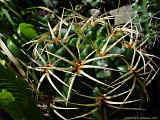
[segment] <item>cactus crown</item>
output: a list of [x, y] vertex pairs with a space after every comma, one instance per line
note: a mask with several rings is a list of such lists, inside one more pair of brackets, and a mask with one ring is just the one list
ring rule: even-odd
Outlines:
[[[122, 109], [141, 110], [137, 104], [130, 104], [133, 106], [128, 106], [128, 104], [141, 101], [142, 99], [142, 95], [149, 99], [146, 87], [153, 79], [157, 72], [153, 59], [155, 56], [145, 53], [145, 47], [147, 39], [142, 41], [139, 40], [140, 36], [139, 32], [136, 27], [132, 25], [132, 20], [122, 26], [111, 26], [110, 21], [114, 17], [103, 15], [97, 18], [93, 16], [88, 19], [77, 14], [74, 11], [70, 16], [66, 16], [63, 14], [59, 22], [53, 26], [48, 21], [49, 32], [39, 35], [36, 39], [26, 43], [32, 46], [29, 48], [33, 50], [32, 62], [30, 65], [26, 65], [31, 71], [35, 71], [37, 75], [40, 79], [33, 84], [36, 85], [36, 91], [38, 96], [42, 92], [48, 91], [48, 89], [52, 89], [50, 94], [54, 96], [54, 100], [50, 102], [50, 106], [57, 115], [63, 119], [67, 117], [72, 117], [69, 119], [74, 119], [88, 116], [93, 117], [95, 113], [104, 107], [107, 109], [117, 108], [115, 109]], [[70, 116], [60, 112], [62, 108], [65, 111], [72, 110], [76, 111]], [[52, 88], [45, 86], [43, 82], [47, 84], [49, 83]], [[45, 91], [40, 91], [42, 86]]]

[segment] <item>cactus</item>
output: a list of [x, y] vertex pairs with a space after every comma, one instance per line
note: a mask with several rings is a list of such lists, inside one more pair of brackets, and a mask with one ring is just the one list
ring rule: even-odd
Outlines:
[[[158, 71], [153, 59], [157, 57], [146, 53], [145, 48], [147, 39], [143, 41], [138, 40], [140, 35], [138, 30], [135, 25], [134, 27], [131, 21], [123, 26], [112, 26], [109, 21], [109, 20], [114, 18], [111, 16], [104, 16], [97, 18], [93, 17], [93, 16], [88, 19], [73, 12], [68, 18], [63, 14], [58, 23], [53, 26], [48, 21], [49, 32], [41, 34], [33, 40], [25, 44], [30, 46], [29, 49], [33, 51], [31, 57], [28, 56], [32, 62], [28, 64], [23, 63], [28, 69], [31, 74], [29, 78], [31, 82], [30, 83], [37, 96], [39, 102], [44, 105], [39, 105], [40, 108], [51, 109], [56, 115], [62, 119], [68, 119], [89, 118], [106, 119], [112, 115], [107, 110], [115, 111], [116, 109], [135, 110], [143, 110], [138, 103], [140, 103], [144, 100], [142, 96], [145, 96], [147, 101], [149, 98], [146, 88], [154, 78]], [[45, 102], [40, 99], [41, 94], [44, 94], [48, 96], [53, 96], [53, 99], [49, 99], [50, 102]], [[47, 111], [49, 115], [53, 112]], [[68, 111], [72, 113], [67, 114]]]
[[147, 41], [150, 45], [154, 46], [158, 39], [158, 33], [159, 17], [158, 19], [159, 13], [159, 2], [156, 0], [151, 0], [153, 1], [147, 0], [140, 0], [142, 1], [136, 0], [136, 1], [134, 0], [132, 5], [133, 11], [134, 9], [134, 13], [133, 15], [135, 24], [139, 29], [139, 30], [143, 35], [144, 38], [148, 38], [148, 41]]

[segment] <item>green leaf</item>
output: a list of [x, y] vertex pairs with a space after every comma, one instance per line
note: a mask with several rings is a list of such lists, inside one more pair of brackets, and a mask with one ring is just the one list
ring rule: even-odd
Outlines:
[[21, 53], [20, 48], [19, 49], [17, 45], [16, 47], [16, 44], [9, 38], [7, 41], [7, 46], [8, 48], [14, 56], [19, 57], [17, 56], [21, 57]]
[[9, 101], [1, 101], [3, 105], [4, 103], [5, 105], [5, 107], [3, 106], [1, 108], [6, 110], [15, 120], [42, 120], [40, 113], [40, 112], [36, 106], [36, 105], [33, 95], [32, 97], [32, 93], [29, 89], [28, 83], [26, 81], [18, 79], [16, 76], [15, 72], [11, 70], [7, 69], [6, 69], [1, 70], [0, 68], [0, 90], [2, 91], [0, 94], [0, 101], [3, 97], [4, 98]]
[[18, 31], [17, 31], [22, 40], [23, 40], [22, 43], [24, 43], [34, 38], [38, 35], [35, 29], [34, 30], [34, 26], [32, 24], [24, 23], [20, 23], [19, 26]]
[[[6, 67], [6, 61], [1, 59], [0, 60], [0, 70], [7, 68]], [[1, 56], [0, 55], [0, 57], [1, 57]]]
[[3, 12], [12, 26], [15, 26], [15, 24], [10, 15], [8, 12], [8, 10], [7, 10], [2, 7], [3, 8], [1, 8]]
[[15, 99], [12, 94], [13, 93], [6, 91], [8, 90], [2, 89], [2, 91], [0, 93], [0, 106], [6, 106], [15, 101]]
[[14, 34], [11, 38], [7, 39], [6, 43], [8, 48], [12, 54], [16, 57], [21, 59], [22, 61], [27, 62], [28, 62], [29, 59], [28, 59], [26, 55], [25, 55], [21, 52], [21, 48], [16, 45], [18, 44], [15, 44], [16, 39], [17, 40], [15, 35]]

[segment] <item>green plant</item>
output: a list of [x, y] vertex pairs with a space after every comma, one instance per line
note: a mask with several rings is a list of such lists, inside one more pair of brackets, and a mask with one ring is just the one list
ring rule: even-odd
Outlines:
[[143, 37], [148, 39], [148, 41], [147, 41], [149, 44], [154, 46], [155, 43], [158, 39], [158, 34], [159, 18], [159, 2], [156, 0], [151, 0], [153, 1], [147, 0], [142, 0], [140, 1], [133, 1], [132, 7], [134, 11], [134, 12], [133, 16], [135, 25], [137, 26], [139, 30], [143, 35]]
[[[38, 38], [27, 43], [25, 45], [31, 44], [33, 52], [32, 57], [28, 57], [33, 60], [31, 65], [24, 64], [28, 69], [35, 72], [37, 77], [36, 82], [32, 86], [36, 85], [37, 86], [35, 90], [38, 97], [41, 92], [53, 95], [54, 99], [49, 103], [51, 108], [57, 115], [63, 119], [69, 118], [71, 119], [75, 119], [83, 117], [92, 118], [102, 116], [98, 119], [107, 119], [108, 116], [111, 117], [111, 113], [105, 111], [117, 109], [136, 110], [144, 110], [134, 102], [142, 101], [142, 96], [146, 96], [146, 99], [149, 100], [149, 96], [147, 92], [146, 87], [154, 78], [157, 73], [155, 64], [153, 60], [156, 56], [146, 53], [145, 46], [146, 40], [142, 42], [138, 40], [139, 33], [136, 28], [136, 26], [133, 26], [132, 21], [123, 26], [114, 27], [107, 21], [113, 17], [104, 16], [99, 18], [90, 17], [92, 18], [87, 19], [71, 12], [70, 17], [64, 18], [63, 14], [59, 22], [52, 30], [52, 28], [49, 22], [48, 23], [50, 34], [44, 33], [38, 37]], [[50, 88], [45, 86], [49, 83], [51, 86], [51, 92], [47, 93]], [[75, 110], [70, 115], [66, 114], [67, 111], [71, 111], [73, 109]], [[64, 109], [65, 114], [61, 113], [61, 109]], [[130, 103], [132, 107], [125, 105]], [[97, 114], [101, 113], [101, 115]]]
[[6, 106], [11, 103], [15, 101], [15, 99], [11, 93], [4, 89], [3, 88], [0, 94], [1, 106]]
[[35, 103], [34, 98], [32, 95], [31, 89], [30, 91], [29, 88], [27, 81], [21, 80], [16, 77], [15, 71], [9, 69], [3, 68], [1, 66], [0, 71], [0, 91], [1, 89], [0, 96], [0, 105], [1, 109], [5, 109], [15, 120], [25, 120], [42, 119], [40, 112], [36, 106], [36, 101]]
[[[5, 109], [9, 112], [14, 119], [24, 119], [28, 120], [37, 119], [41, 119], [40, 114], [35, 105], [36, 104], [47, 119], [56, 119], [56, 115], [59, 119], [70, 120], [79, 118], [104, 120], [111, 119], [115, 115], [111, 113], [121, 112], [121, 110], [142, 110], [146, 109], [139, 106], [144, 101], [149, 101], [149, 95], [146, 88], [152, 81], [158, 72], [159, 70], [154, 60], [157, 57], [146, 52], [146, 48], [148, 40], [142, 32], [148, 31], [148, 27], [139, 32], [139, 26], [134, 25], [132, 20], [122, 26], [112, 26], [109, 21], [114, 18], [111, 16], [102, 15], [97, 18], [93, 16], [89, 18], [84, 17], [73, 10], [68, 10], [64, 9], [60, 18], [56, 13], [56, 12], [41, 6], [28, 8], [24, 10], [20, 9], [20, 13], [17, 12], [16, 8], [12, 9], [11, 5], [15, 6], [15, 4], [12, 0], [8, 1], [0, 0], [0, 4], [4, 5], [0, 13], [0, 21], [8, 20], [7, 25], [12, 27], [13, 34], [7, 36], [0, 33], [0, 58], [0, 69], [4, 68], [0, 73], [0, 85], [1, 91], [0, 96], [0, 100], [5, 98], [9, 102], [1, 102], [0, 104], [5, 105]], [[40, 10], [44, 11], [45, 15], [39, 15]], [[146, 20], [144, 26], [148, 23], [149, 19]], [[8, 67], [12, 68], [15, 72], [11, 71]], [[30, 111], [33, 110], [33, 114], [26, 111]], [[146, 14], [148, 9], [144, 8]], [[13, 110], [17, 107], [17, 111]], [[116, 119], [120, 119], [118, 115]], [[94, 4], [90, 3], [93, 7]], [[98, 4], [97, 0], [95, 4]]]

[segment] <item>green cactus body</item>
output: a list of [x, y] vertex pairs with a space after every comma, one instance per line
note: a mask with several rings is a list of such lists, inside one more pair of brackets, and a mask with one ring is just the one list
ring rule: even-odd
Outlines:
[[[60, 25], [59, 30], [63, 29], [63, 35], [60, 40], [55, 34], [51, 32], [53, 38], [49, 40], [49, 38], [44, 39], [43, 42], [39, 43], [34, 49], [35, 54], [34, 55], [35, 60], [40, 64], [39, 67], [34, 67], [34, 70], [40, 71], [45, 76], [40, 76], [39, 87], [43, 82], [43, 77], [47, 77], [48, 81], [51, 85], [55, 91], [53, 95], [63, 100], [55, 102], [55, 105], [61, 105], [64, 107], [70, 107], [79, 108], [71, 115], [73, 119], [79, 118], [87, 116], [94, 117], [91, 114], [95, 113], [96, 111], [100, 112], [102, 107], [107, 110], [114, 107], [118, 108], [126, 104], [139, 101], [133, 97], [144, 91], [144, 89], [138, 89], [139, 93], [135, 91], [137, 85], [137, 81], [140, 80], [141, 85], [144, 84], [144, 86], [149, 85], [149, 80], [151, 74], [155, 75], [151, 66], [152, 62], [150, 59], [150, 55], [145, 53], [141, 41], [137, 42], [136, 33], [133, 28], [127, 27], [110, 27], [113, 29], [109, 29], [106, 25], [110, 24], [101, 18], [96, 19], [98, 20], [91, 19], [91, 21], [78, 20], [80, 21], [77, 28], [72, 30], [70, 29], [73, 24], [68, 21], [68, 28], [63, 28], [63, 25]], [[93, 92], [94, 88], [98, 88], [101, 93], [95, 96]], [[77, 22], [73, 20], [77, 26]], [[56, 42], [52, 42], [52, 40], [56, 40]], [[62, 113], [63, 116], [69, 117], [67, 116]], [[146, 75], [149, 78], [145, 79]], [[50, 41], [49, 43], [44, 41]], [[110, 33], [107, 31], [111, 31]]]

